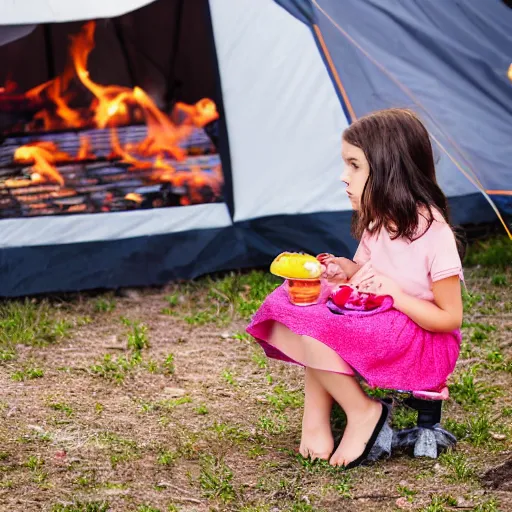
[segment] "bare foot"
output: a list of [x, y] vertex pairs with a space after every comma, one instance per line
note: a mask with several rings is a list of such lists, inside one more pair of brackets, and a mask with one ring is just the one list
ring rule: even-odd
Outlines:
[[361, 456], [380, 418], [382, 411], [382, 406], [380, 402], [372, 401], [370, 407], [359, 416], [353, 415], [347, 419], [347, 425], [341, 441], [338, 447], [330, 460], [330, 464], [334, 466], [345, 466], [356, 459]]
[[332, 453], [334, 446], [334, 442], [331, 429], [330, 421], [324, 421], [313, 414], [305, 412], [302, 424], [302, 433], [299, 451], [302, 456], [306, 458], [311, 457], [312, 460], [319, 459], [328, 460]]

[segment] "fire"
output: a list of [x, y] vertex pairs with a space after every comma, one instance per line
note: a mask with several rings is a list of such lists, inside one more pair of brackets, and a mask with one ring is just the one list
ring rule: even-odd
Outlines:
[[508, 70], [508, 77], [512, 82], [512, 64], [511, 64]]
[[[128, 170], [150, 170], [149, 177], [143, 179], [172, 183], [177, 186], [185, 184], [198, 188], [208, 183], [213, 189], [219, 189], [222, 177], [220, 168], [208, 176], [198, 167], [191, 168], [191, 172], [177, 172], [172, 162], [185, 160], [187, 153], [179, 144], [190, 136], [196, 127], [202, 127], [219, 118], [216, 107], [212, 100], [205, 98], [192, 105], [177, 102], [170, 117], [159, 109], [152, 98], [140, 87], [131, 88], [115, 85], [100, 85], [91, 78], [88, 69], [89, 57], [95, 46], [95, 22], [91, 21], [83, 25], [81, 31], [70, 37], [69, 61], [61, 75], [28, 91], [25, 96], [46, 105], [33, 118], [41, 122], [44, 130], [79, 129], [89, 128], [110, 129], [111, 154], [107, 158], [114, 158], [129, 164]], [[89, 136], [81, 135], [79, 149], [74, 157], [62, 151], [52, 142], [36, 142], [16, 148], [14, 159], [17, 163], [31, 165], [31, 180], [17, 180], [17, 184], [28, 181], [32, 183], [56, 183], [63, 186], [65, 182], [56, 165], [64, 162], [96, 159]], [[142, 141], [135, 143], [121, 143], [117, 127], [130, 124], [144, 122], [147, 128], [146, 136]], [[74, 97], [70, 86], [80, 84], [92, 94], [93, 98], [88, 108], [70, 106]], [[125, 198], [140, 204], [142, 199], [138, 194], [130, 193]]]
[[80, 136], [80, 147], [76, 156], [76, 160], [80, 160], [95, 159], [95, 155], [91, 150], [91, 145], [89, 137], [85, 136]]
[[59, 151], [55, 144], [51, 142], [41, 142], [23, 146], [16, 149], [14, 156], [15, 161], [21, 163], [32, 163], [32, 173], [31, 177], [32, 181], [39, 182], [49, 181], [64, 185], [64, 180], [53, 164], [59, 160], [64, 160], [69, 159], [69, 155]]

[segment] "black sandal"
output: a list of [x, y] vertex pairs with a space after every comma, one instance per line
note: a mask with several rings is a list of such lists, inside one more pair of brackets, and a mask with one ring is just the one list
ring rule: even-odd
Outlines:
[[393, 431], [387, 422], [390, 412], [390, 406], [382, 401], [382, 412], [377, 424], [362, 454], [343, 468], [347, 470], [372, 462], [384, 457], [388, 457], [391, 453], [391, 447]]

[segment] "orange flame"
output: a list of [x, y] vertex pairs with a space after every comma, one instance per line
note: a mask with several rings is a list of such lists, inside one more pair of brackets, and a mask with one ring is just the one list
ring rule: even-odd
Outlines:
[[509, 67], [508, 72], [508, 77], [512, 82], [512, 63]]
[[55, 144], [51, 142], [39, 142], [18, 147], [15, 151], [14, 156], [15, 161], [21, 163], [32, 163], [32, 181], [41, 182], [49, 181], [58, 183], [60, 186], [64, 185], [64, 180], [53, 164], [59, 160], [63, 160], [69, 159], [69, 155], [59, 151]]
[[75, 159], [80, 160], [95, 159], [95, 155], [92, 153], [91, 148], [90, 138], [86, 136], [80, 136], [80, 146]]
[[[129, 169], [152, 169], [149, 179], [182, 184], [186, 182], [198, 188], [212, 180], [212, 187], [220, 188], [222, 176], [204, 177], [199, 167], [189, 172], [177, 172], [169, 160], [184, 160], [187, 152], [179, 146], [180, 142], [192, 133], [195, 127], [202, 127], [218, 118], [216, 106], [212, 100], [205, 98], [193, 105], [176, 103], [172, 115], [173, 121], [161, 111], [145, 91], [139, 87], [130, 88], [114, 85], [100, 85], [91, 79], [88, 69], [88, 58], [94, 48], [95, 21], [84, 24], [79, 34], [71, 36], [69, 63], [61, 75], [28, 91], [26, 96], [38, 99], [44, 98], [52, 101], [54, 108], [41, 110], [34, 117], [43, 121], [44, 129], [66, 128], [81, 128], [92, 125], [98, 128], [110, 128], [112, 152], [110, 156], [118, 158], [130, 165]], [[17, 149], [14, 157], [16, 161], [33, 163], [31, 180], [48, 181], [64, 184], [64, 180], [55, 167], [55, 163], [72, 159], [67, 153], [60, 152], [54, 143], [41, 142], [23, 146]], [[72, 97], [68, 90], [73, 75], [77, 77], [81, 84], [93, 94], [94, 98], [85, 117], [68, 104]], [[136, 119], [145, 121], [147, 128], [146, 138], [139, 143], [121, 144], [116, 127], [122, 124], [128, 124]], [[81, 136], [79, 149], [74, 159], [79, 160], [95, 158], [88, 137]]]

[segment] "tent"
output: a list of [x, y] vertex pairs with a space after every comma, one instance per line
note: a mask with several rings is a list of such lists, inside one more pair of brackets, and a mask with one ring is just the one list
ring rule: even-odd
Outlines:
[[512, 157], [512, 81], [506, 76], [512, 61], [512, 11], [502, 0], [407, 0], [155, 0], [92, 0], [80, 3], [61, 0], [33, 0], [22, 3], [0, 0], [0, 86], [12, 76], [25, 91], [61, 72], [66, 60], [66, 42], [87, 20], [98, 19], [96, 48], [91, 55], [90, 75], [100, 82], [143, 87], [163, 110], [177, 100], [192, 103], [205, 96], [214, 99], [220, 118], [208, 128], [221, 158], [224, 184], [221, 202], [84, 214], [48, 215], [0, 218], [0, 296], [8, 297], [50, 292], [162, 284], [177, 278], [192, 278], [215, 271], [266, 265], [283, 249], [352, 255], [357, 242], [350, 237], [351, 208], [338, 179], [341, 173], [340, 134], [353, 120], [373, 110], [393, 106], [414, 108], [426, 123], [433, 140], [440, 184], [449, 198], [455, 224], [471, 224], [492, 221], [498, 212], [504, 221], [511, 209]]

